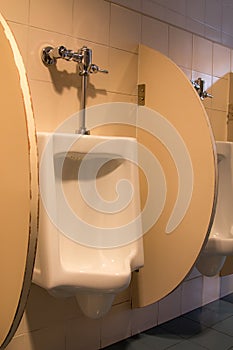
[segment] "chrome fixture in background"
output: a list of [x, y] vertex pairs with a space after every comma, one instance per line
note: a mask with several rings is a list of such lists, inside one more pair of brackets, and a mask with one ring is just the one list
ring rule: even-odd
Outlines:
[[201, 99], [201, 100], [205, 100], [203, 99], [209, 97], [209, 98], [213, 98], [213, 96], [205, 91], [204, 88], [205, 81], [201, 78], [199, 76], [199, 78], [195, 80], [196, 81], [191, 80], [192, 85], [193, 85]]
[[67, 49], [63, 46], [59, 46], [54, 48], [49, 46], [42, 49], [42, 60], [44, 64], [48, 67], [52, 65], [56, 64], [58, 59], [64, 59], [68, 61], [73, 61], [78, 63], [79, 74], [82, 78], [81, 111], [82, 115], [81, 116], [81, 125], [77, 133], [84, 134], [89, 134], [89, 132], [86, 128], [85, 124], [86, 114], [86, 102], [87, 78], [90, 74], [99, 72], [104, 73], [108, 73], [108, 70], [102, 69], [97, 65], [92, 63], [92, 51], [89, 47], [84, 46], [76, 52], [72, 50]]

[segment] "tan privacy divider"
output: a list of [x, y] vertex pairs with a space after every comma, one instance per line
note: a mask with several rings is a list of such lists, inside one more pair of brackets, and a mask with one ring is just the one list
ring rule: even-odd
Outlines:
[[30, 98], [23, 62], [12, 35], [4, 19], [0, 15], [0, 37], [1, 49], [0, 72], [1, 81], [0, 90], [1, 129], [0, 142], [0, 157], [1, 165], [0, 188], [0, 277], [1, 281], [0, 306], [0, 348], [4, 348], [8, 343], [16, 331], [24, 310], [30, 286], [34, 260], [37, 231], [38, 189], [37, 152], [35, 130]]
[[[153, 157], [157, 159], [164, 177], [165, 188], [157, 187], [152, 195], [153, 199], [150, 209], [151, 217], [160, 206], [160, 213], [150, 229], [147, 229], [150, 216], [143, 218], [144, 232], [144, 245], [145, 263], [143, 268], [133, 276], [133, 307], [141, 307], [153, 303], [167, 295], [179, 285], [193, 266], [208, 236], [211, 226], [215, 207], [216, 185], [216, 154], [212, 134], [207, 115], [197, 94], [185, 75], [173, 62], [160, 53], [141, 45], [139, 52], [139, 84], [146, 84], [145, 107], [139, 107], [139, 114], [137, 124], [137, 138], [139, 142], [152, 152]], [[142, 205], [144, 206], [151, 192], [151, 183], [141, 179], [141, 187]], [[159, 179], [159, 174], [155, 170], [153, 179], [155, 186]]]

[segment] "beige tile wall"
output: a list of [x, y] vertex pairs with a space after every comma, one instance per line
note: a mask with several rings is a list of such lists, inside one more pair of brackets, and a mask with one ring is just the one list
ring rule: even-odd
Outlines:
[[[117, 0], [118, 5], [109, 1], [99, 0], [0, 0], [0, 10], [6, 18], [16, 38], [26, 66], [33, 102], [37, 129], [41, 131], [53, 130], [63, 121], [78, 110], [80, 106], [80, 78], [77, 74], [75, 63], [59, 61], [57, 65], [49, 70], [41, 64], [40, 53], [42, 48], [47, 45], [55, 46], [62, 44], [72, 49], [78, 48], [85, 44], [93, 49], [93, 61], [104, 68], [109, 69], [109, 75], [99, 74], [91, 76], [88, 92], [88, 106], [100, 103], [115, 101], [136, 102], [137, 66], [138, 62], [137, 49], [140, 42], [161, 51], [175, 61], [190, 79], [205, 78], [207, 91], [214, 95], [214, 99], [206, 99], [204, 103], [211, 122], [216, 139], [227, 139], [227, 111], [229, 83], [229, 72], [233, 70], [233, 52], [231, 48], [221, 45], [221, 41], [228, 45], [233, 44], [231, 28], [233, 9], [227, 5], [219, 6], [220, 1], [212, 0], [201, 1], [197, 4], [190, 0], [142, 0]], [[88, 350], [100, 348], [172, 318], [233, 291], [233, 276], [227, 276], [210, 279], [202, 276], [194, 269], [180, 286], [171, 294], [157, 303], [142, 309], [131, 310], [129, 290], [119, 297], [110, 313], [102, 320], [91, 320], [83, 317], [73, 298], [65, 300], [55, 299], [37, 286], [32, 287], [26, 311], [16, 335], [6, 350], [48, 350]], [[226, 20], [223, 27], [219, 20], [219, 10]], [[176, 82], [171, 81], [173, 85], [177, 89]], [[177, 26], [189, 29], [185, 31]]]
[[187, 30], [221, 44], [233, 47], [233, 30], [232, 25], [233, 5], [231, 1], [219, 0], [200, 0], [196, 1], [190, 0], [141, 0], [141, 5], [139, 0], [133, 2], [121, 0], [107, 0], [138, 11], [148, 16], [158, 19]]

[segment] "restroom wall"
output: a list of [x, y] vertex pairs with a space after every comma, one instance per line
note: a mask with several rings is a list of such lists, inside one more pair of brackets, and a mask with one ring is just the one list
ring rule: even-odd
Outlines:
[[229, 96], [228, 101], [229, 99], [228, 112], [228, 134], [227, 138], [229, 141], [233, 141], [233, 73], [231, 73], [233, 72], [229, 73]]
[[[229, 73], [233, 71], [233, 32], [230, 23], [233, 7], [227, 2], [210, 0], [196, 1], [188, 0], [156, 1], [148, 0], [120, 1], [116, 4], [110, 1], [98, 0], [0, 0], [0, 10], [6, 18], [16, 38], [25, 63], [32, 96], [37, 131], [51, 131], [80, 108], [80, 79], [76, 71], [76, 65], [71, 62], [58, 61], [57, 66], [49, 70], [42, 65], [40, 58], [40, 50], [47, 45], [55, 46], [62, 44], [71, 49], [78, 48], [85, 44], [93, 49], [93, 62], [110, 71], [109, 75], [99, 74], [91, 76], [88, 92], [88, 106], [112, 101], [129, 102], [136, 102], [137, 85], [138, 43], [142, 43], [162, 52], [169, 57], [182, 69], [189, 79], [204, 78], [206, 82], [206, 88], [215, 98], [203, 101], [206, 108], [216, 140], [223, 140], [227, 139], [227, 114], [229, 99]], [[74, 298], [63, 300], [53, 298], [38, 286], [32, 286], [26, 311], [16, 335], [7, 350], [32, 350], [36, 349], [53, 350], [97, 349], [161, 323], [216, 299], [233, 291], [233, 275], [209, 278], [201, 276], [194, 268], [182, 284], [172, 293], [161, 301], [141, 309], [131, 310], [130, 289], [121, 294], [117, 299], [110, 313], [103, 320], [91, 320], [82, 316]], [[220, 23], [218, 15], [220, 10], [222, 14]], [[173, 86], [177, 89], [176, 82], [170, 81]]]

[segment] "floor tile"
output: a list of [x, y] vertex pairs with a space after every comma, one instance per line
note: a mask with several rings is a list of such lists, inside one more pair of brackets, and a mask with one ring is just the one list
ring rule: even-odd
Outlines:
[[142, 339], [130, 339], [125, 342], [125, 347], [124, 347], [120, 349], [131, 350], [150, 350], [151, 348], [149, 347], [140, 340]]
[[227, 302], [233, 303], [233, 293], [230, 294], [220, 299]]
[[173, 345], [180, 343], [183, 339], [179, 336], [173, 333], [171, 333], [167, 331], [160, 327], [155, 327], [141, 334], [143, 343], [147, 345], [150, 349], [157, 350], [164, 350]]
[[[131, 337], [130, 339], [124, 340], [120, 342], [113, 344], [104, 348], [101, 349], [105, 350], [139, 350], [140, 348], [140, 343], [136, 342], [134, 343], [133, 339]], [[149, 350], [148, 347], [141, 347], [142, 350]]]
[[190, 319], [181, 316], [175, 319], [165, 323], [160, 326], [164, 329], [179, 336], [183, 338], [189, 338], [195, 334], [202, 332], [205, 327], [201, 324], [200, 323]]
[[210, 327], [221, 321], [225, 320], [226, 318], [230, 317], [231, 313], [222, 311], [221, 313], [220, 311], [218, 312], [213, 310], [205, 307], [201, 308], [199, 308], [184, 315], [183, 316], [188, 319], [198, 322], [205, 326]]
[[212, 310], [219, 313], [233, 314], [233, 304], [221, 299], [219, 299], [204, 306], [203, 308], [211, 309]]
[[207, 348], [197, 344], [193, 343], [188, 340], [186, 340], [182, 342], [171, 347], [169, 347], [169, 350], [202, 350], [207, 349]]
[[216, 325], [211, 328], [213, 328], [218, 331], [228, 335], [232, 337], [233, 337], [233, 315], [225, 320], [216, 324]]
[[194, 335], [191, 339], [190, 337], [190, 341], [205, 347], [210, 350], [228, 350], [232, 345], [233, 347], [233, 338], [225, 334], [216, 331], [213, 329], [207, 328], [202, 332], [201, 333]]
[[140, 334], [120, 342], [104, 348], [106, 350], [184, 350], [200, 350], [204, 349], [213, 350], [233, 350], [233, 293], [227, 296], [188, 313], [161, 325], [150, 329]]
[[107, 350], [122, 350], [127, 349], [127, 341], [123, 341], [119, 342], [115, 344], [108, 346], [102, 349]]

